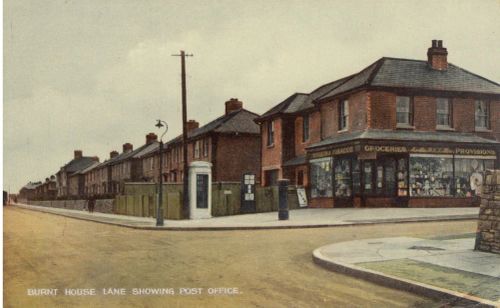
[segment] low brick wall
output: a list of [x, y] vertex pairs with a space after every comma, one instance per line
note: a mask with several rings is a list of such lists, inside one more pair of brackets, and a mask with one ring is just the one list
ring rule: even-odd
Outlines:
[[500, 253], [500, 170], [486, 170], [485, 179], [483, 185], [481, 197], [481, 201], [475, 248], [477, 250], [488, 252]]
[[[83, 210], [81, 211], [87, 210], [87, 200], [52, 200], [48, 201], [30, 201], [26, 203], [33, 205], [46, 207], [61, 208], [77, 210]], [[98, 199], [95, 206], [94, 211], [98, 212], [107, 213], [114, 213], [114, 199]]]

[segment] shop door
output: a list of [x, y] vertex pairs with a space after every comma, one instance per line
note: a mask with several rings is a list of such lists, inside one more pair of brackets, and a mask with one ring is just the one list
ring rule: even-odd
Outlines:
[[251, 173], [247, 173], [243, 175], [241, 186], [241, 213], [256, 213], [255, 192], [255, 174]]
[[352, 158], [340, 158], [338, 159], [334, 159], [334, 196], [335, 194], [334, 203], [334, 207], [354, 207], [353, 196], [352, 173]]

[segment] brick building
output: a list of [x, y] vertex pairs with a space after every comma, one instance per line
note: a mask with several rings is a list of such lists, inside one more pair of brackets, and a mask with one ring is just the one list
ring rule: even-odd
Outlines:
[[[67, 197], [71, 195], [76, 196], [70, 193], [70, 177], [76, 173], [82, 170], [87, 168], [93, 164], [97, 161], [99, 161], [99, 157], [84, 157], [81, 150], [74, 150], [74, 158], [64, 166], [60, 168], [56, 175], [57, 185], [57, 197]], [[71, 192], [74, 193], [80, 190], [84, 190], [82, 182], [77, 179], [78, 177], [71, 180], [73, 188], [72, 188]]]
[[257, 119], [261, 126], [262, 138], [262, 172], [264, 185], [273, 184], [277, 178], [290, 178], [294, 184], [302, 184], [308, 188], [310, 206], [317, 207], [372, 206], [469, 206], [477, 204], [484, 170], [498, 166], [500, 127], [500, 85], [447, 62], [447, 51], [440, 41], [433, 41], [427, 53], [427, 61], [390, 58], [384, 57], [357, 73], [325, 85], [308, 94], [296, 93]]
[[40, 182], [30, 182], [21, 188], [18, 195], [18, 200], [21, 201], [25, 201], [32, 200], [36, 199], [37, 195], [36, 192], [37, 188], [41, 186], [42, 182], [38, 181]]
[[[206, 161], [212, 163], [212, 173], [213, 181], [240, 181], [244, 173], [251, 173], [259, 175], [260, 165], [260, 137], [259, 126], [253, 121], [258, 115], [243, 108], [243, 103], [234, 97], [225, 103], [225, 114], [201, 127], [195, 120], [188, 120], [188, 164], [194, 161]], [[179, 136], [165, 143], [163, 160], [164, 164], [162, 173], [165, 182], [176, 183], [181, 183], [183, 179], [183, 159], [182, 136]], [[159, 149], [143, 157], [143, 172], [146, 179], [157, 182], [159, 173]]]

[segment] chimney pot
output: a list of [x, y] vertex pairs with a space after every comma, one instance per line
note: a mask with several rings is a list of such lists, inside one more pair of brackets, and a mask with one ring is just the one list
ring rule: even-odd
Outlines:
[[119, 153], [116, 151], [111, 151], [110, 154], [110, 158], [114, 158], [114, 157], [118, 156]]
[[146, 144], [150, 144], [156, 141], [157, 141], [158, 138], [156, 134], [151, 132], [152, 133], [147, 134], [146, 137]]
[[432, 40], [432, 47], [437, 47], [437, 40]]
[[440, 48], [444, 47], [442, 45], [442, 40], [438, 40], [438, 47]]
[[123, 152], [125, 152], [132, 151], [133, 149], [133, 145], [129, 143], [124, 143], [126, 144], [123, 144], [122, 148]]
[[447, 53], [448, 55], [447, 49], [443, 47], [443, 43], [442, 40], [432, 40], [432, 47], [429, 48], [427, 53], [428, 59], [428, 64], [432, 69], [439, 70], [447, 70], [448, 63], [447, 60]]
[[199, 128], [199, 123], [196, 121], [192, 119], [187, 121], [187, 132], [189, 132], [195, 129]]
[[234, 111], [235, 111], [239, 110], [243, 108], [243, 103], [236, 98], [230, 98], [230, 100], [226, 101], [225, 104], [225, 113], [226, 115]]
[[93, 161], [98, 162], [99, 162], [99, 157], [97, 156], [93, 156], [92, 159]]

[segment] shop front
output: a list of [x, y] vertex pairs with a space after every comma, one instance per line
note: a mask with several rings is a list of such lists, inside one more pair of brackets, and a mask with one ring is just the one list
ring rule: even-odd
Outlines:
[[485, 169], [493, 169], [498, 162], [497, 157], [498, 144], [444, 144], [412, 142], [412, 146], [404, 145], [408, 141], [359, 140], [339, 145], [333, 144], [325, 148], [309, 150], [308, 157], [310, 176], [310, 198], [312, 207], [445, 207], [478, 205]]

